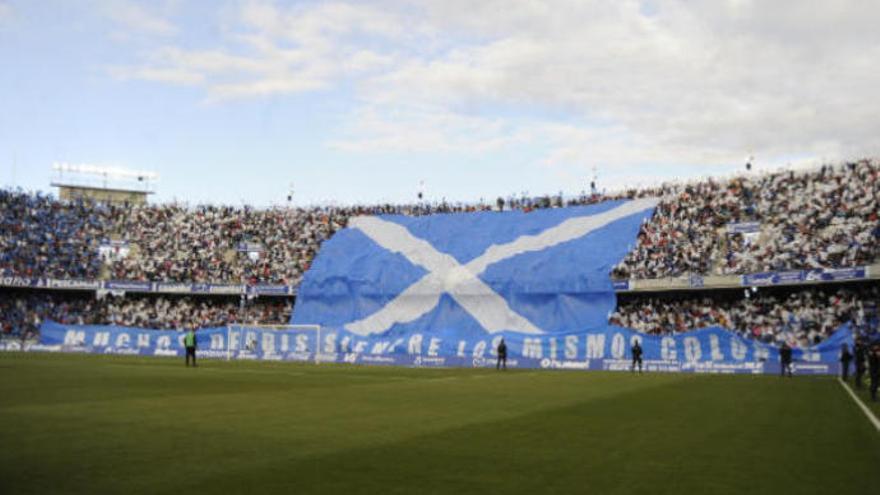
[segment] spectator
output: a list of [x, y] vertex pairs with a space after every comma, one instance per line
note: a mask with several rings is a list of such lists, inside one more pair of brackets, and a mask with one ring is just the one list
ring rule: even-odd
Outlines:
[[856, 322], [871, 313], [876, 320], [876, 302], [880, 294], [877, 285], [832, 289], [802, 289], [786, 294], [766, 292], [749, 297], [731, 297], [727, 295], [708, 295], [681, 298], [639, 297], [621, 302], [616, 311], [608, 317], [611, 324], [650, 334], [671, 334], [713, 326], [719, 326], [733, 330], [744, 336], [779, 345], [785, 342], [794, 347], [803, 347], [818, 343], [847, 322]]
[[288, 324], [292, 308], [292, 301], [285, 298], [261, 298], [247, 304], [242, 314], [238, 298], [206, 298], [147, 296], [106, 297], [102, 299], [96, 299], [82, 295], [72, 295], [53, 292], [10, 292], [0, 299], [0, 319], [3, 323], [3, 335], [25, 337], [30, 334], [35, 335], [42, 321], [48, 319], [64, 324], [100, 324], [157, 329], [172, 329], [213, 327], [231, 324]]

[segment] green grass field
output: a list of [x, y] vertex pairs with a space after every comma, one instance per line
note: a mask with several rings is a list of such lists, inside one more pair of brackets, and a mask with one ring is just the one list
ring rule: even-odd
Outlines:
[[177, 360], [91, 356], [0, 353], [0, 493], [376, 493], [425, 494], [594, 493], [598, 494], [831, 493], [880, 494], [880, 435], [836, 380], [829, 378], [783, 378], [756, 376], [631, 375], [623, 373], [417, 369], [204, 361], [199, 369], [187, 369]]

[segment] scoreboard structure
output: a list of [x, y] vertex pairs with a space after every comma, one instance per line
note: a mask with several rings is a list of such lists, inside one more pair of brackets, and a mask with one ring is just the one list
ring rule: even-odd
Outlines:
[[50, 185], [58, 188], [58, 197], [62, 200], [71, 200], [81, 198], [86, 198], [105, 203], [115, 203], [146, 204], [150, 194], [155, 194], [154, 186], [159, 177], [155, 172], [140, 171], [114, 167], [85, 164], [54, 163], [53, 168], [53, 178]]

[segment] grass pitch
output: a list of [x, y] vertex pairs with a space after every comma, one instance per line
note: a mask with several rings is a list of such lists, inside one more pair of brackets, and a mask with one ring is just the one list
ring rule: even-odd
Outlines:
[[91, 356], [0, 353], [0, 493], [370, 493], [431, 494], [588, 493], [703, 494], [726, 493], [879, 493], [880, 436], [835, 379], [758, 376], [631, 375], [623, 373], [417, 369], [204, 361], [199, 369], [186, 369], [179, 360]]

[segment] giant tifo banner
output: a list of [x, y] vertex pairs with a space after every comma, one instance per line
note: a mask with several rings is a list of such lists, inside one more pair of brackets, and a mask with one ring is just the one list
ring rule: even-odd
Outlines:
[[446, 214], [417, 217], [395, 215], [357, 217], [325, 243], [301, 283], [291, 323], [319, 325], [364, 337], [408, 336], [415, 333], [442, 338], [474, 341], [505, 333], [537, 336], [606, 327], [608, 314], [615, 309], [616, 299], [609, 272], [634, 245], [640, 225], [650, 217], [657, 202], [654, 198], [629, 201], [615, 201], [583, 207], [523, 211]]
[[[657, 199], [608, 202], [592, 206], [499, 213], [487, 212], [408, 217], [395, 215], [352, 218], [348, 227], [326, 241], [300, 286], [291, 324], [319, 324], [331, 348], [348, 356], [386, 356], [390, 364], [466, 366], [494, 365], [494, 351], [503, 337], [510, 352], [509, 365], [525, 367], [616, 369], [629, 367], [629, 347], [634, 339], [642, 339], [649, 370], [772, 372], [778, 370], [778, 350], [718, 328], [667, 337], [646, 337], [632, 331], [609, 326], [607, 319], [617, 302], [609, 272], [635, 244], [639, 226], [651, 216]], [[798, 350], [801, 369], [825, 373], [836, 371], [836, 349]]]
[[[644, 370], [649, 371], [724, 373], [779, 373], [778, 348], [717, 328], [710, 328], [668, 336], [650, 336], [615, 326], [599, 330], [537, 336], [509, 333], [503, 335], [509, 347], [507, 366], [513, 368], [538, 368], [584, 370], [628, 370], [631, 363], [630, 345], [638, 339], [644, 350]], [[198, 358], [206, 358], [416, 366], [495, 367], [496, 349], [502, 335], [489, 335], [477, 340], [436, 336], [420, 332], [405, 336], [361, 337], [345, 331], [295, 329], [291, 330], [268, 330], [260, 328], [232, 327], [202, 329], [197, 332]], [[183, 332], [108, 326], [63, 325], [47, 321], [41, 327], [41, 343], [22, 346], [17, 342], [0, 343], [0, 349], [52, 352], [80, 352], [108, 354], [174, 357], [184, 358]], [[844, 326], [816, 347], [794, 350], [794, 373], [799, 374], [831, 374], [839, 372], [837, 360], [841, 344], [852, 344], [852, 332], [848, 326]]]

